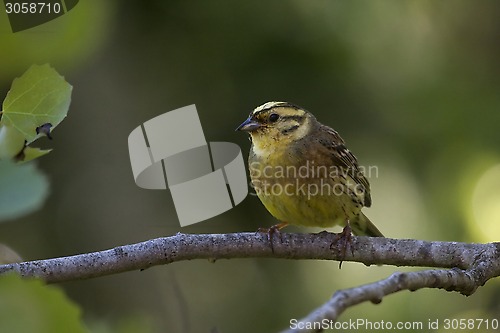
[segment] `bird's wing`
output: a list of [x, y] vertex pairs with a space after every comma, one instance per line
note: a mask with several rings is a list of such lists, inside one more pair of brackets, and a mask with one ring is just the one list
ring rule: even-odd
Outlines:
[[368, 181], [360, 169], [356, 158], [346, 146], [344, 141], [334, 129], [323, 125], [320, 129], [323, 133], [324, 137], [320, 140], [323, 146], [327, 148], [333, 161], [333, 164], [342, 169], [342, 172], [346, 173], [355, 183], [361, 185], [364, 189], [364, 196], [363, 200], [364, 206], [369, 207], [371, 206], [370, 186]]

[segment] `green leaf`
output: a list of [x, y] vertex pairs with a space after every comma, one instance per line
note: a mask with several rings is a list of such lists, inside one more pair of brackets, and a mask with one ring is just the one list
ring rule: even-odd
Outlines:
[[25, 139], [23, 135], [16, 129], [11, 126], [0, 126], [0, 160], [5, 159], [11, 159], [21, 152], [25, 145]]
[[0, 221], [17, 217], [30, 213], [41, 206], [48, 194], [49, 188], [49, 183], [46, 177], [40, 171], [36, 169], [34, 164], [30, 163], [24, 164], [17, 164], [8, 160], [0, 161]]
[[47, 64], [43, 65], [32, 65], [21, 77], [14, 80], [12, 86], [3, 103], [3, 113], [0, 125], [12, 126], [18, 130], [25, 138], [28, 145], [44, 134], [36, 134], [36, 128], [44, 124], [48, 123], [52, 124], [52, 130], [65, 118], [70, 104], [72, 87], [69, 83], [51, 67]]
[[19, 333], [29, 332], [32, 333], [63, 333], [70, 332], [81, 333], [88, 332], [82, 323], [81, 318], [81, 311], [74, 303], [70, 301], [62, 291], [58, 287], [44, 285], [41, 281], [22, 279], [14, 273], [0, 277], [0, 319], [0, 332]]
[[8, 246], [4, 244], [0, 243], [0, 265], [6, 264], [10, 263], [21, 262], [23, 261], [20, 255], [15, 251]]
[[34, 147], [26, 147], [24, 150], [24, 158], [21, 162], [27, 162], [37, 158], [45, 155], [52, 151], [52, 149], [42, 149]]

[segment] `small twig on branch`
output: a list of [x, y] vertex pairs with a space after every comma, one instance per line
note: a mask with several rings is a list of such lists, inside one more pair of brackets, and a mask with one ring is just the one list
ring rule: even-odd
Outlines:
[[[343, 252], [342, 244], [336, 244], [336, 234], [325, 232], [317, 234], [293, 234], [283, 233], [274, 236], [272, 250], [266, 234], [257, 233], [209, 234], [177, 234], [169, 237], [159, 238], [135, 244], [120, 246], [112, 249], [66, 257], [0, 265], [0, 274], [16, 272], [25, 277], [37, 277], [51, 283], [92, 278], [128, 271], [145, 269], [157, 265], [168, 264], [179, 261], [197, 259], [207, 259], [213, 261], [220, 259], [266, 257], [270, 258], [338, 260], [360, 262], [367, 265], [376, 264], [408, 266], [452, 268], [448, 270], [427, 270], [419, 272], [397, 273], [386, 279], [371, 284], [336, 292], [332, 299], [303, 319], [300, 323], [313, 323], [325, 319], [335, 321], [346, 308], [367, 301], [380, 302], [384, 296], [403, 290], [416, 290], [422, 288], [441, 288], [451, 291], [457, 291], [465, 295], [472, 294], [489, 279], [500, 276], [500, 243], [474, 244], [451, 242], [430, 242], [406, 239], [400, 240], [386, 238], [352, 237], [352, 251]], [[291, 330], [286, 332], [320, 332], [321, 330], [307, 329], [305, 330]]]
[[[291, 333], [322, 332], [325, 328], [333, 325], [344, 311], [348, 308], [364, 302], [370, 301], [375, 304], [381, 303], [383, 297], [403, 290], [415, 291], [424, 288], [437, 288], [444, 289], [448, 291], [458, 291], [465, 295], [470, 295], [480, 286], [484, 284], [483, 279], [488, 279], [495, 276], [488, 276], [496, 273], [492, 270], [474, 278], [472, 271], [453, 268], [446, 270], [427, 270], [416, 272], [398, 272], [394, 273], [388, 278], [369, 284], [353, 288], [337, 291], [330, 300], [301, 320], [294, 322], [290, 329], [282, 333]], [[499, 274], [497, 266], [496, 277]], [[479, 277], [479, 281], [475, 279]]]

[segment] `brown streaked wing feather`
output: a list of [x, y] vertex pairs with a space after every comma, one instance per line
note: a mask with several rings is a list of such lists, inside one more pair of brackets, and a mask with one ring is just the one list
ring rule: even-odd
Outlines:
[[[371, 206], [370, 186], [368, 181], [361, 171], [359, 170], [359, 166], [356, 158], [346, 146], [344, 141], [335, 130], [327, 126], [323, 125], [318, 129], [326, 136], [330, 138], [324, 141], [331, 142], [327, 148], [332, 152], [331, 156], [335, 164], [349, 171], [349, 174], [354, 181], [364, 187], [365, 191], [364, 206], [369, 207]], [[323, 141], [323, 145], [325, 145]]]

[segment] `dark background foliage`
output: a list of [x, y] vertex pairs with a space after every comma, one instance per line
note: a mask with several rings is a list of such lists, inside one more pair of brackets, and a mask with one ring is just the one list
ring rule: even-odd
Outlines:
[[[253, 195], [233, 210], [208, 221], [180, 229], [169, 191], [147, 191], [134, 186], [128, 157], [127, 136], [136, 126], [159, 114], [193, 103], [197, 106], [207, 140], [237, 142], [247, 155], [249, 144], [245, 135], [233, 131], [254, 107], [272, 99], [294, 102], [313, 112], [319, 120], [338, 130], [363, 165], [376, 166], [378, 172], [371, 175], [373, 206], [365, 212], [388, 237], [475, 242], [499, 241], [500, 233], [500, 155], [499, 151], [500, 95], [499, 1], [270, 1], [265, 3], [246, 1], [149, 1], [107, 2], [83, 0], [70, 13], [43, 26], [11, 35], [4, 13], [0, 15], [0, 96], [5, 96], [14, 77], [21, 75], [32, 63], [51, 63], [74, 87], [69, 117], [53, 132], [54, 141], [43, 143], [56, 149], [37, 163], [51, 180], [51, 194], [42, 210], [26, 217], [0, 225], [0, 241], [16, 249], [27, 260], [94, 251], [180, 232], [203, 233], [250, 231], [276, 223]], [[146, 325], [154, 332], [209, 332], [213, 327], [225, 332], [276, 331], [326, 301], [335, 290], [375, 281], [403, 268], [371, 267], [346, 262], [340, 271], [334, 262], [261, 260], [195, 261], [62, 285], [72, 299], [81, 305], [90, 328], [114, 322], [127, 327]], [[346, 312], [344, 320], [361, 318], [390, 321], [423, 321], [447, 318], [490, 318], [500, 312], [497, 301], [500, 295], [499, 281], [492, 281], [470, 298], [435, 290], [393, 295], [379, 305], [365, 304]], [[289, 228], [294, 232], [317, 232], [313, 229]]]

